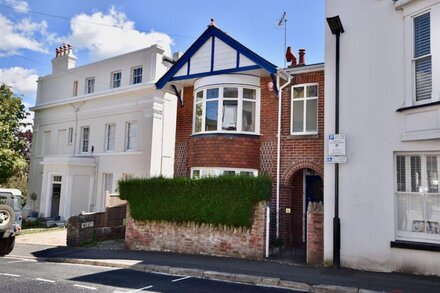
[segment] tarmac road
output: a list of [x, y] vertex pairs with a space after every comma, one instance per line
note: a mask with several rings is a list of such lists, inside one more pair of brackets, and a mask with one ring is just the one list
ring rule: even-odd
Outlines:
[[275, 292], [296, 292], [283, 289], [239, 284], [200, 279], [187, 276], [177, 276], [142, 272], [133, 270], [84, 265], [40, 262], [34, 259], [14, 257], [0, 257], [0, 291], [5, 293], [10, 292], [86, 292], [165, 292], [208, 292], [212, 293], [221, 292]]

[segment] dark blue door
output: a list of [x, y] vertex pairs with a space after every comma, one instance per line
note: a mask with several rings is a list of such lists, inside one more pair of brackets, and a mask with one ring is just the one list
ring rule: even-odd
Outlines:
[[309, 202], [323, 202], [323, 183], [321, 177], [318, 175], [307, 175], [306, 178], [306, 209], [307, 209]]

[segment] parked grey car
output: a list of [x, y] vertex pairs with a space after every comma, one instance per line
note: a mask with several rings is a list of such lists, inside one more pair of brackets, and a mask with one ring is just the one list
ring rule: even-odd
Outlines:
[[22, 209], [22, 195], [20, 191], [16, 189], [0, 189], [0, 257], [10, 253], [13, 249], [15, 244], [15, 236], [21, 231], [22, 219], [21, 211]]

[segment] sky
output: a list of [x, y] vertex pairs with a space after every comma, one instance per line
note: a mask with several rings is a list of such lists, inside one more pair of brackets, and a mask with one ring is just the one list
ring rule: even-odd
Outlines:
[[204, 31], [212, 18], [214, 18], [216, 26], [264, 58], [280, 67], [284, 67], [284, 27], [276, 26], [285, 10], [287, 14], [287, 46], [291, 46], [296, 53], [299, 48], [306, 48], [306, 64], [323, 62], [324, 50], [324, 0], [273, 0], [269, 1], [253, 0], [232, 0], [210, 1], [196, 0], [174, 1], [127, 0], [123, 1], [98, 0], [0, 0], [0, 82], [11, 86], [14, 93], [22, 97], [26, 107], [34, 106], [37, 87], [37, 77], [51, 74], [51, 59], [55, 57], [55, 48], [65, 43], [71, 44], [77, 60], [76, 66], [82, 65], [146, 47], [158, 43], [169, 53], [180, 51], [184, 52]]

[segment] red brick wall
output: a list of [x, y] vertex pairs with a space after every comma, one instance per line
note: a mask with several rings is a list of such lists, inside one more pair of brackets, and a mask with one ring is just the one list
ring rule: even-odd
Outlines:
[[316, 265], [322, 265], [323, 261], [323, 213], [308, 213], [307, 216], [307, 264]]
[[[300, 180], [294, 176], [297, 171], [304, 169], [310, 169], [323, 176], [324, 151], [324, 71], [294, 74], [292, 85], [307, 83], [318, 83], [318, 135], [294, 136], [290, 135], [291, 125], [291, 87], [287, 86], [283, 91], [282, 96], [281, 134], [280, 199], [280, 236], [285, 244], [300, 244], [297, 239], [302, 239], [302, 217], [303, 200], [302, 171]], [[271, 233], [273, 238], [275, 233], [276, 225], [276, 157], [278, 100], [274, 93], [268, 90], [267, 85], [272, 79], [268, 77], [261, 80], [261, 112], [260, 125], [261, 133], [260, 170], [263, 170], [274, 178], [273, 196], [271, 203]], [[263, 158], [263, 146], [273, 145], [270, 155], [265, 153]], [[267, 164], [267, 156], [272, 158], [273, 164]], [[293, 214], [286, 214], [286, 208], [290, 208]]]
[[[192, 136], [193, 106], [193, 87], [184, 88], [184, 107], [178, 106], [177, 115], [176, 147], [175, 162], [175, 176], [190, 176], [190, 167], [229, 167], [258, 169], [262, 173], [270, 174], [274, 178], [273, 195], [271, 203], [271, 234], [275, 235], [276, 215], [276, 165], [278, 100], [275, 92], [268, 89], [268, 83], [272, 81], [270, 77], [261, 78], [260, 126], [260, 136], [257, 138], [249, 136], [235, 135], [204, 135]], [[290, 244], [297, 235], [299, 229], [296, 225], [299, 220], [295, 218], [300, 208], [302, 214], [302, 191], [298, 199], [292, 199], [292, 190], [298, 190], [303, 188], [293, 181], [294, 174], [298, 171], [304, 169], [311, 169], [322, 177], [323, 173], [324, 153], [324, 70], [298, 74], [293, 75], [292, 85], [306, 83], [318, 83], [318, 134], [305, 136], [290, 136], [291, 112], [291, 87], [287, 86], [283, 91], [282, 104], [281, 159], [280, 175], [281, 179], [280, 190], [280, 234], [285, 244]], [[286, 214], [286, 208], [290, 208], [293, 214]]]
[[166, 222], [144, 222], [136, 221], [127, 213], [125, 245], [129, 249], [153, 251], [168, 251], [191, 254], [203, 254], [243, 258], [262, 259], [264, 255], [265, 244], [264, 240], [265, 230], [265, 214], [266, 202], [259, 202], [254, 212], [253, 223], [251, 229], [223, 227], [215, 227], [211, 225], [204, 224], [186, 223], [182, 224]]
[[198, 135], [191, 137], [189, 140], [188, 155], [188, 167], [229, 167], [244, 168], [259, 169], [259, 136], [253, 136], [221, 135]]

